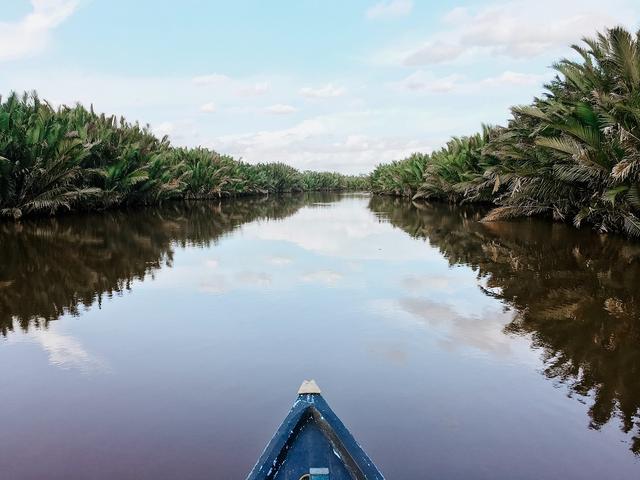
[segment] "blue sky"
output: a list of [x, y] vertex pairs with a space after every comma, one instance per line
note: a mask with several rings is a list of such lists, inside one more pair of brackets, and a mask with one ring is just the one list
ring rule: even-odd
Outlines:
[[327, 169], [351, 173], [368, 172], [375, 164], [400, 158], [414, 151], [429, 151], [442, 145], [449, 136], [473, 133], [483, 123], [505, 123], [512, 104], [525, 103], [542, 91], [542, 84], [552, 75], [548, 65], [569, 53], [568, 45], [604, 27], [619, 24], [635, 29], [640, 15], [640, 3], [635, 0], [570, 0], [422, 1], [418, 0], [350, 1], [265, 1], [143, 0], [4, 0], [0, 20], [0, 93], [35, 89], [54, 104], [93, 103], [96, 109], [147, 123], [159, 134], [168, 134], [175, 144], [192, 146], [201, 145], [251, 161], [283, 161], [302, 169]]

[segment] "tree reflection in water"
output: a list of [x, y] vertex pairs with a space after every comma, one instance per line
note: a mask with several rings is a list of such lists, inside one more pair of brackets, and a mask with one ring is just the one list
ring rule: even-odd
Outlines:
[[246, 198], [217, 203], [209, 202], [175, 203], [159, 208], [149, 208], [141, 210], [108, 212], [98, 215], [76, 215], [64, 217], [27, 220], [20, 223], [0, 222], [0, 331], [4, 336], [17, 325], [24, 330], [44, 325], [65, 314], [78, 315], [82, 308], [101, 303], [104, 296], [111, 297], [130, 289], [133, 282], [150, 276], [163, 267], [172, 267], [173, 246], [209, 246], [241, 224], [260, 219], [276, 219], [290, 216], [306, 203], [313, 201], [326, 201], [331, 194], [301, 194], [287, 196]]
[[482, 212], [476, 208], [468, 208], [437, 204], [410, 204], [405, 200], [373, 196], [368, 207], [381, 218], [417, 238], [425, 239], [445, 256], [451, 265], [467, 265], [477, 272], [480, 286], [486, 294], [504, 302], [515, 310], [515, 317], [504, 329], [505, 334], [529, 336], [532, 347], [541, 350], [545, 376], [568, 387], [571, 394], [589, 399], [590, 428], [599, 429], [615, 417], [621, 421], [622, 429], [632, 437], [631, 450], [636, 454], [640, 454], [640, 265], [640, 245], [617, 237], [576, 230], [560, 224], [530, 220], [514, 222], [481, 223]]
[[[504, 329], [505, 334], [528, 336], [534, 348], [541, 350], [547, 378], [568, 386], [570, 393], [588, 399], [591, 428], [598, 429], [616, 417], [633, 439], [631, 449], [640, 455], [640, 298], [640, 245], [620, 238], [571, 229], [563, 225], [531, 220], [505, 223], [480, 223], [481, 210], [438, 204], [412, 205], [406, 201], [372, 196], [369, 207], [377, 216], [417, 238], [426, 240], [446, 257], [451, 265], [467, 265], [477, 273], [482, 291], [512, 307], [516, 316]], [[4, 336], [14, 329], [43, 326], [65, 314], [77, 315], [83, 309], [132, 288], [133, 283], [172, 265], [175, 246], [209, 246], [241, 224], [263, 218], [285, 218], [309, 203], [334, 200], [338, 197], [328, 194], [238, 199], [226, 202], [175, 203], [160, 208], [30, 220], [18, 224], [0, 222], [0, 330]]]

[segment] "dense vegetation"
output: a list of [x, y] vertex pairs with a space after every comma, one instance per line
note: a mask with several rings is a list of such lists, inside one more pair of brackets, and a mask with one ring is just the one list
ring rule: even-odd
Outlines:
[[63, 210], [98, 210], [121, 205], [154, 204], [173, 198], [198, 199], [245, 194], [358, 189], [366, 189], [367, 177], [351, 177], [329, 172], [301, 172], [282, 163], [248, 164], [203, 148], [173, 148], [166, 137], [161, 139], [153, 135], [148, 128], [127, 122], [121, 118], [96, 113], [81, 106], [54, 108], [33, 94], [20, 96], [13, 94], [3, 101], [0, 96], [0, 216], [19, 218], [24, 215], [42, 213], [53, 214]]
[[406, 159], [377, 167], [371, 176], [372, 190], [377, 193], [410, 196], [416, 199], [442, 199], [454, 202], [491, 202], [495, 207], [484, 219], [492, 220], [535, 215], [544, 215], [576, 225], [588, 224], [603, 232], [614, 231], [640, 237], [640, 32], [633, 35], [621, 28], [614, 28], [572, 47], [580, 60], [563, 59], [553, 66], [557, 72], [555, 79], [545, 86], [547, 92], [527, 106], [513, 107], [511, 119], [505, 127], [484, 127], [482, 132], [472, 136], [452, 139], [444, 148], [429, 155], [415, 154]]
[[0, 216], [17, 218], [29, 214], [51, 214], [64, 210], [99, 210], [121, 205], [154, 204], [170, 199], [203, 199], [234, 195], [327, 190], [363, 190], [428, 200], [435, 199], [458, 203], [485, 202], [494, 206], [484, 220], [542, 215], [579, 225], [588, 224], [603, 232], [614, 231], [640, 237], [640, 31], [634, 35], [617, 27], [573, 47], [577, 60], [563, 59], [554, 65], [557, 74], [541, 97], [534, 99], [531, 105], [514, 107], [507, 126], [484, 126], [479, 134], [450, 140], [443, 148], [430, 154], [414, 154], [406, 159], [378, 166], [369, 177], [350, 177], [328, 172], [302, 172], [281, 163], [252, 165], [203, 148], [172, 148], [167, 138], [157, 138], [148, 129], [116, 117], [96, 113], [81, 106], [54, 108], [33, 94], [20, 97], [13, 94], [0, 103]]

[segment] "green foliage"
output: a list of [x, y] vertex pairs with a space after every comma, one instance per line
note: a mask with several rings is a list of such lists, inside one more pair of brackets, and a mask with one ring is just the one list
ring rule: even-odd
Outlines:
[[424, 173], [423, 179], [413, 199], [423, 198], [428, 199], [445, 199], [455, 202], [487, 200], [491, 198], [491, 193], [499, 184], [490, 185], [483, 181], [482, 175], [486, 169], [495, 163], [492, 156], [483, 154], [482, 150], [487, 144], [494, 131], [490, 126], [483, 126], [483, 132], [468, 137], [454, 138], [448, 142], [446, 146], [430, 155]]
[[81, 106], [55, 108], [33, 93], [20, 96], [12, 94], [3, 101], [0, 96], [0, 215], [16, 218], [31, 214], [54, 214], [62, 210], [94, 210], [126, 205], [159, 203], [172, 198], [203, 199], [234, 195], [294, 192], [324, 190], [367, 189], [365, 177], [351, 177], [329, 172], [300, 172], [294, 168], [281, 163], [251, 165], [203, 148], [173, 148], [166, 137], [159, 139], [145, 127], [127, 122], [122, 118], [96, 113]]
[[408, 158], [387, 164], [378, 165], [371, 174], [370, 179], [371, 189], [374, 193], [404, 196], [410, 196], [414, 195], [422, 183], [425, 170], [429, 156], [418, 153], [414, 153]]
[[345, 175], [329, 172], [304, 171], [302, 174], [302, 185], [304, 190], [309, 191], [369, 191], [369, 180], [368, 176], [364, 175], [357, 176], [353, 175]]
[[[530, 106], [513, 107], [511, 119], [506, 127], [483, 127], [482, 133], [470, 137], [454, 138], [442, 149], [427, 156], [413, 155], [407, 159], [380, 166], [373, 172], [371, 181], [373, 192], [458, 202], [479, 201], [492, 202], [496, 207], [484, 219], [488, 221], [534, 215], [544, 215], [576, 225], [588, 224], [602, 232], [620, 232], [640, 237], [640, 32], [633, 35], [621, 28], [612, 28], [592, 39], [584, 39], [585, 47], [573, 46], [581, 61], [564, 59], [553, 65], [558, 74], [546, 87], [547, 91], [542, 98], [535, 98]], [[422, 168], [422, 177], [418, 180], [409, 173], [413, 166]]]
[[620, 28], [614, 28], [594, 39], [584, 39], [586, 47], [573, 46], [582, 59], [579, 63], [564, 59], [553, 66], [560, 74], [547, 86], [548, 92], [544, 98], [534, 100], [532, 107], [514, 109], [514, 115], [506, 130], [513, 133], [507, 142], [522, 152], [523, 159], [503, 155], [505, 141], [501, 141], [489, 147], [500, 161], [492, 174], [511, 173], [505, 189], [495, 200], [499, 207], [489, 214], [489, 219], [542, 213], [580, 225], [587, 222], [602, 232], [615, 231], [639, 236], [640, 212], [636, 200], [637, 189], [640, 182], [640, 55], [637, 38]]

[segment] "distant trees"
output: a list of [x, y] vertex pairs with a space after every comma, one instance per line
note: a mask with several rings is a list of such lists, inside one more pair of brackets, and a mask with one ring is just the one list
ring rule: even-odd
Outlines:
[[0, 96], [0, 216], [17, 218], [31, 214], [54, 214], [63, 210], [99, 210], [122, 205], [159, 203], [165, 200], [178, 198], [193, 199], [214, 198], [233, 195], [323, 190], [367, 189], [367, 177], [351, 177], [329, 172], [302, 172], [281, 163], [251, 165], [203, 148], [176, 148], [171, 146], [167, 138], [157, 138], [145, 127], [126, 122], [123, 118], [96, 113], [81, 106], [54, 108], [34, 94], [12, 94], [3, 101]]

